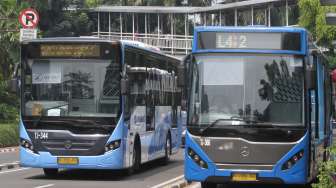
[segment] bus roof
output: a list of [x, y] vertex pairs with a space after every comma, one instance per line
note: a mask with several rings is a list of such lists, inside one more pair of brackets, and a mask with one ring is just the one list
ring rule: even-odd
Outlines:
[[23, 44], [36, 43], [41, 43], [48, 42], [52, 43], [63, 42], [112, 42], [108, 40], [95, 37], [54, 37], [52, 38], [40, 38], [31, 40], [27, 40], [23, 41]]
[[300, 27], [294, 27], [290, 26], [284, 27], [276, 27], [256, 26], [243, 26], [239, 27], [227, 26], [197, 26], [196, 28], [195, 26], [194, 32], [214, 31], [233, 32], [306, 32], [308, 31], [304, 28]]
[[127, 45], [133, 47], [147, 51], [174, 59], [178, 61], [182, 60], [178, 58], [170, 55], [165, 54], [158, 50], [154, 48], [156, 47], [137, 41], [119, 40], [113, 40], [103, 39], [95, 37], [53, 37], [51, 38], [42, 38], [30, 40], [23, 41], [22, 44], [39, 43], [56, 43], [63, 42], [70, 43], [74, 42], [85, 43], [93, 43], [97, 42], [100, 43], [110, 43]]

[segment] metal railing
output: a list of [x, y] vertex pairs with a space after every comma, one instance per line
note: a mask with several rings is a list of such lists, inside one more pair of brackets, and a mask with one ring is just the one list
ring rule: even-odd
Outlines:
[[183, 55], [187, 54], [191, 51], [192, 45], [193, 36], [186, 35], [182, 35], [160, 34], [154, 34], [134, 33], [130, 33], [110, 32], [95, 32], [92, 34], [96, 37], [103, 38], [111, 40], [132, 40], [137, 41], [160, 48], [160, 50], [166, 53], [174, 55]]

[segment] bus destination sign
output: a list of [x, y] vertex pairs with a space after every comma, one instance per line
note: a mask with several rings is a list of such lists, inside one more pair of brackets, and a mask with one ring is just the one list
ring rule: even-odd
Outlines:
[[84, 57], [89, 58], [93, 58], [100, 57], [100, 45], [92, 44], [41, 44], [40, 47], [40, 56], [43, 57], [63, 57], [78, 58], [82, 58]]
[[275, 33], [267, 32], [269, 33], [251, 32], [199, 32], [198, 35], [198, 49], [247, 49], [254, 50], [252, 49], [259, 50], [292, 50], [299, 51], [301, 50], [300, 39], [300, 33]]

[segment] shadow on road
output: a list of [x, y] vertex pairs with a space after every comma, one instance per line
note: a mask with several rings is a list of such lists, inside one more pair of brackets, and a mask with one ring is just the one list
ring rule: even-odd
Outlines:
[[167, 165], [163, 165], [158, 161], [154, 161], [143, 164], [140, 171], [132, 175], [128, 176], [126, 170], [71, 170], [61, 170], [57, 176], [53, 178], [47, 177], [43, 174], [42, 168], [41, 170], [41, 175], [33, 176], [25, 179], [46, 180], [78, 180], [87, 181], [85, 180], [93, 181], [91, 180], [98, 181], [110, 181], [133, 180], [139, 180], [147, 178], [151, 176], [178, 166], [183, 165], [183, 161], [177, 160], [171, 160]]

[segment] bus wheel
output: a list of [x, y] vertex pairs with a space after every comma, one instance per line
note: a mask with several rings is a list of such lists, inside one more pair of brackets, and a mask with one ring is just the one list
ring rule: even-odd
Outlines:
[[43, 169], [45, 176], [49, 177], [53, 177], [57, 176], [58, 173], [58, 169], [43, 168]]
[[170, 135], [167, 135], [167, 137], [165, 147], [165, 157], [163, 159], [163, 164], [167, 164], [169, 162], [171, 154], [171, 140]]
[[204, 181], [205, 182], [201, 182], [201, 187], [204, 188], [217, 188], [217, 184], [215, 183], [208, 182]]
[[138, 143], [136, 142], [134, 145], [133, 150], [132, 161], [132, 165], [128, 170], [128, 174], [130, 175], [138, 171], [140, 168], [141, 163], [140, 158], [141, 153], [140, 152], [140, 147]]

